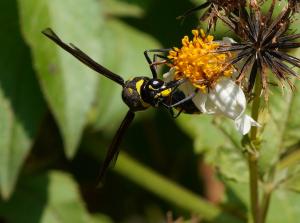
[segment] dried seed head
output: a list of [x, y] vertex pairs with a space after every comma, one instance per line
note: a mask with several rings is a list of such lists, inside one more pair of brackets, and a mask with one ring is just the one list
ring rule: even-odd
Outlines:
[[295, 12], [299, 12], [300, 10], [300, 0], [288, 0], [288, 6]]
[[183, 18], [195, 12], [200, 10], [205, 9], [205, 11], [200, 18], [201, 21], [208, 21], [208, 25], [207, 30], [214, 29], [218, 18], [218, 14], [220, 13], [224, 15], [227, 15], [231, 13], [237, 14], [238, 12], [239, 7], [245, 7], [246, 5], [246, 0], [207, 0], [206, 2], [187, 11], [181, 16], [177, 17], [179, 18]]
[[289, 34], [289, 28], [292, 21], [291, 19], [295, 12], [288, 3], [283, 9], [280, 14], [273, 18], [272, 17], [274, 8], [277, 1], [273, 0], [268, 12], [264, 14], [261, 10], [260, 5], [255, 0], [251, 0], [249, 12], [244, 8], [240, 7], [238, 16], [231, 14], [230, 16], [218, 15], [218, 16], [229, 28], [235, 32], [240, 39], [239, 43], [234, 43], [230, 45], [224, 45], [219, 48], [218, 52], [237, 52], [237, 56], [230, 61], [232, 65], [240, 62], [242, 65], [237, 81], [240, 82], [246, 80], [245, 76], [249, 75], [248, 82], [248, 91], [251, 92], [258, 74], [261, 75], [262, 84], [266, 101], [268, 98], [268, 76], [267, 69], [270, 69], [277, 78], [282, 86], [286, 83], [293, 87], [289, 77], [294, 76], [298, 77], [298, 75], [288, 64], [300, 68], [300, 59], [290, 55], [286, 52], [287, 50], [300, 47], [300, 42], [295, 41], [300, 39], [300, 34]]

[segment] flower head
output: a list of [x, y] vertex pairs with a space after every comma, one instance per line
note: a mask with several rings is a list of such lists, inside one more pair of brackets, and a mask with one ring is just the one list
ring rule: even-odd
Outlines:
[[[240, 87], [233, 81], [229, 78], [224, 77], [220, 80], [213, 89], [206, 93], [199, 92], [194, 96], [192, 100], [195, 105], [203, 114], [222, 115], [234, 120], [235, 126], [238, 131], [243, 135], [247, 134], [250, 130], [252, 126], [261, 126], [249, 116], [245, 114], [246, 106], [247, 105], [246, 100], [244, 93]], [[195, 91], [195, 87], [190, 82], [186, 82], [179, 86], [179, 89], [187, 96], [193, 94]], [[164, 75], [164, 80], [169, 81], [173, 80], [176, 76], [174, 68], [171, 68], [169, 72]]]
[[237, 52], [237, 56], [230, 61], [231, 64], [235, 64], [241, 62], [241, 69], [237, 81], [240, 82], [244, 80], [250, 70], [248, 86], [248, 92], [252, 91], [257, 75], [260, 74], [263, 89], [265, 93], [265, 99], [268, 100], [268, 83], [269, 79], [267, 69], [270, 69], [277, 78], [283, 87], [286, 82], [292, 87], [294, 87], [289, 77], [294, 76], [298, 77], [298, 74], [289, 66], [287, 64], [300, 68], [300, 60], [286, 52], [287, 50], [300, 47], [300, 42], [296, 42], [294, 41], [300, 38], [300, 34], [290, 34], [288, 33], [290, 25], [292, 21], [292, 17], [295, 12], [294, 7], [288, 7], [294, 5], [295, 7], [298, 1], [293, 0], [289, 0], [289, 2], [279, 15], [272, 19], [273, 11], [275, 6], [276, 0], [272, 0], [271, 5], [267, 13], [263, 13], [259, 4], [255, 0], [251, 0], [250, 2], [249, 13], [245, 8], [240, 7], [238, 16], [224, 16], [219, 13], [219, 18], [235, 32], [240, 39], [240, 43], [235, 43], [228, 45], [224, 44], [219, 48], [218, 52]]
[[[245, 114], [247, 102], [243, 90], [230, 78], [233, 74], [235, 70], [233, 66], [227, 62], [231, 59], [232, 55], [228, 52], [216, 53], [219, 47], [222, 42], [214, 40], [213, 36], [210, 35], [206, 36], [203, 30], [193, 30], [192, 32], [194, 36], [191, 41], [187, 35], [182, 40], [182, 48], [175, 48], [169, 52], [168, 58], [171, 62], [171, 68], [169, 72], [163, 76], [166, 82], [181, 79], [187, 79], [187, 81], [180, 85], [179, 89], [184, 93], [186, 97], [193, 95], [192, 101], [197, 108], [204, 114], [223, 115], [233, 120], [234, 120], [236, 128], [244, 135], [248, 133], [252, 126], [258, 126], [260, 125], [249, 116]], [[227, 45], [231, 45], [230, 41], [224, 40]]]
[[169, 52], [168, 58], [169, 58], [171, 62], [170, 66], [175, 68], [175, 79], [182, 79], [186, 78], [197, 88], [198, 88], [204, 92], [209, 88], [213, 88], [220, 78], [224, 76], [229, 78], [233, 73], [233, 66], [230, 65], [226, 66], [226, 61], [228, 61], [231, 54], [229, 53], [211, 53], [219, 48], [219, 43], [213, 41], [214, 37], [210, 35], [206, 36], [203, 30], [193, 30], [192, 32], [194, 36], [191, 41], [187, 35], [182, 40], [182, 48], [175, 48]]

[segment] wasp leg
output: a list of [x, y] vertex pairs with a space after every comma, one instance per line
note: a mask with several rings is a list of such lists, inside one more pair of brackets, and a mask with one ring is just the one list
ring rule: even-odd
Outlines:
[[169, 107], [171, 106], [165, 103], [162, 103], [163, 106], [168, 110], [172, 117], [173, 118], [175, 119], [176, 118], [182, 113], [183, 109], [182, 107], [179, 111], [179, 113], [178, 111], [175, 115], [174, 110], [172, 107]]
[[152, 59], [153, 63], [157, 62], [157, 58], [159, 58], [169, 61], [168, 57], [163, 55], [157, 54], [153, 54], [153, 61]]
[[[165, 108], [166, 107], [174, 119], [175, 118], [176, 118], [183, 112], [184, 108], [179, 106], [182, 105], [188, 101], [193, 99], [198, 91], [200, 89], [196, 89], [192, 94], [187, 97], [186, 97], [183, 99], [173, 104], [172, 103], [172, 94], [169, 96], [171, 97], [170, 104], [166, 104], [164, 101], [162, 104]], [[173, 108], [175, 107], [179, 107], [180, 108], [179, 112], [175, 115], [174, 114]]]
[[193, 99], [198, 91], [200, 89], [196, 89], [192, 94], [183, 99], [179, 101], [174, 104], [168, 105], [168, 106], [172, 108], [175, 107], [176, 107], [188, 101]]
[[111, 164], [115, 162], [119, 153], [120, 149], [120, 144], [123, 137], [130, 124], [133, 120], [135, 115], [131, 110], [129, 110], [126, 115], [116, 133], [109, 148], [100, 171], [98, 179], [98, 187], [102, 185], [102, 182], [105, 175], [107, 171]]
[[155, 67], [152, 64], [152, 66], [150, 65], [154, 62], [150, 59], [149, 53], [163, 53], [167, 52], [171, 50], [171, 48], [167, 49], [156, 49], [146, 50], [144, 51], [144, 55], [150, 67], [152, 74], [153, 78], [155, 78], [156, 79], [158, 75], [157, 76], [157, 71]]
[[160, 65], [165, 64], [169, 61], [167, 60], [162, 60], [160, 61], [156, 61], [151, 64], [150, 65], [150, 70], [152, 68], [156, 70], [157, 72], [157, 65]]
[[163, 103], [163, 106], [167, 108], [172, 117], [176, 116], [174, 115], [174, 111], [172, 107], [171, 109], [167, 104]]
[[[157, 65], [167, 64], [167, 63], [171, 61], [168, 57], [163, 55], [157, 54], [153, 54], [153, 58], [152, 62], [153, 61], [150, 65], [150, 69], [155, 69], [157, 73]], [[164, 60], [159, 60], [156, 58], [160, 58]]]
[[172, 90], [170, 94], [171, 95], [175, 92], [180, 85], [187, 81], [187, 80], [185, 77], [184, 79], [174, 80], [176, 81], [171, 81], [167, 83], [166, 82], [166, 87], [168, 88], [172, 88]]
[[173, 111], [172, 119], [173, 118], [175, 119], [178, 118], [183, 111], [185, 109], [181, 108], [177, 113], [175, 116]]
[[[153, 59], [151, 64], [149, 65], [151, 66], [155, 66], [156, 69], [156, 65], [161, 64], [163, 64], [169, 61], [170, 61], [167, 56], [162, 55], [158, 54], [153, 54]], [[158, 58], [162, 59], [164, 60], [158, 60]]]
[[193, 93], [187, 97], [176, 103], [168, 106], [172, 107], [171, 108], [178, 106], [192, 99], [196, 94], [195, 92]]
[[[173, 105], [172, 102], [172, 97], [175, 92], [180, 85], [184, 83], [188, 79], [178, 79], [180, 80], [176, 80], [168, 82], [166, 85], [167, 88], [171, 88], [172, 90], [169, 96], [170, 96], [170, 104], [167, 104], [163, 102], [162, 105], [167, 108], [173, 118], [177, 118], [183, 110], [183, 108], [181, 108], [179, 112], [175, 115], [174, 114], [173, 108], [179, 104], [181, 104], [185, 102], [185, 101], [182, 100]], [[190, 99], [185, 100], [187, 101]]]

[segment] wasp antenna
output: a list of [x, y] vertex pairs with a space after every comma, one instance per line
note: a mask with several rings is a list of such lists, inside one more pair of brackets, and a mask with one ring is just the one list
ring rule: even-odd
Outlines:
[[78, 48], [72, 44], [69, 45], [63, 42], [56, 34], [51, 28], [48, 28], [44, 30], [43, 29], [42, 33], [62, 48], [71, 54], [83, 63], [95, 71], [110, 79], [124, 87], [124, 79], [120, 76], [114, 73], [96, 62], [92, 59], [86, 54]]
[[103, 183], [103, 180], [109, 167], [110, 167], [111, 163], [114, 163], [116, 160], [120, 150], [120, 144], [125, 133], [133, 119], [134, 119], [135, 113], [130, 110], [129, 110], [123, 120], [115, 135], [111, 144], [109, 148], [100, 171], [98, 179], [99, 183], [98, 183], [97, 187], [101, 187]]

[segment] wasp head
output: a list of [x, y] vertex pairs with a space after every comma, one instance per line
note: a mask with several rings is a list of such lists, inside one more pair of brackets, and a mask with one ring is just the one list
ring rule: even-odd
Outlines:
[[144, 85], [141, 90], [141, 95], [144, 101], [148, 103], [152, 106], [154, 107], [158, 107], [161, 103], [161, 102], [165, 100], [166, 97], [169, 97], [170, 93], [171, 93], [172, 89], [166, 86], [166, 84], [163, 80], [157, 79], [149, 79]]
[[136, 77], [132, 79], [125, 82], [123, 89], [122, 96], [123, 100], [132, 111], [138, 111], [147, 109], [149, 106], [158, 107], [164, 99], [170, 95], [172, 89], [166, 86], [165, 82], [159, 79], [150, 79], [147, 77]]

